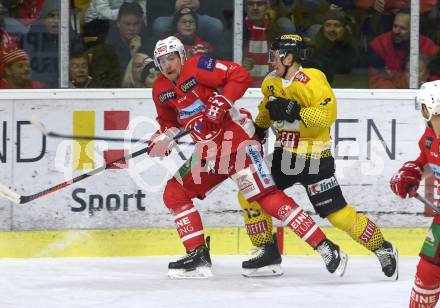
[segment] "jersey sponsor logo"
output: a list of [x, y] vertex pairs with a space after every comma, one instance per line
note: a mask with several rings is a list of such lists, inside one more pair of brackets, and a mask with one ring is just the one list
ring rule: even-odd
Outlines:
[[376, 229], [376, 224], [370, 220], [368, 219], [367, 225], [364, 231], [359, 238], [359, 239], [365, 243], [369, 242], [373, 235]]
[[178, 109], [179, 118], [182, 119], [187, 119], [192, 117], [204, 111], [205, 110], [205, 106], [198, 98], [194, 103], [187, 107], [182, 109]]
[[334, 176], [331, 177], [323, 180], [322, 180], [314, 184], [308, 185], [307, 189], [311, 197], [312, 196], [325, 192], [338, 186], [339, 186], [338, 182]]
[[434, 174], [434, 175], [437, 179], [440, 178], [440, 166], [432, 163], [429, 163], [429, 166]]
[[221, 130], [205, 132], [207, 131], [203, 129], [203, 122], [202, 115], [201, 114], [197, 115], [188, 121], [185, 125], [185, 129], [192, 129], [191, 135], [196, 142], [200, 142], [201, 143], [206, 142], [212, 140], [216, 138], [220, 135], [221, 131]]
[[286, 131], [282, 131], [278, 133], [277, 138], [277, 145], [279, 145], [286, 148], [297, 148], [299, 143], [300, 136], [299, 132]]
[[171, 90], [166, 90], [158, 95], [158, 98], [161, 103], [164, 103], [168, 101], [169, 100], [178, 98], [175, 92]]
[[197, 67], [202, 69], [208, 71], [212, 72], [215, 68], [216, 66], [216, 61], [215, 59], [205, 55], [203, 56], [201, 56], [198, 62]]
[[253, 224], [246, 224], [247, 234], [250, 235], [254, 235], [266, 232], [268, 229], [267, 222], [264, 220]]
[[251, 145], [246, 148], [246, 151], [248, 155], [251, 159], [253, 164], [256, 169], [256, 172], [260, 180], [263, 187], [266, 188], [273, 186], [274, 184], [272, 177], [265, 163], [263, 158], [256, 145]]
[[215, 66], [216, 68], [226, 71], [228, 70], [228, 67], [225, 65], [221, 63], [217, 62]]
[[289, 205], [282, 205], [278, 210], [277, 212], [279, 219], [284, 221], [292, 211], [292, 207]]
[[433, 141], [433, 138], [428, 136], [426, 136], [425, 143], [425, 148], [430, 149]]
[[260, 190], [255, 180], [251, 170], [249, 169], [251, 168], [246, 168], [244, 169], [239, 171], [231, 176], [232, 180], [236, 183], [239, 190], [243, 195], [246, 199], [252, 198], [260, 193]]
[[307, 76], [304, 72], [300, 71], [298, 72], [297, 73], [294, 78], [294, 81], [298, 81], [304, 84], [306, 84], [310, 81], [310, 77]]
[[186, 93], [190, 91], [195, 88], [195, 87], [198, 83], [198, 81], [193, 77], [192, 77], [187, 80], [181, 83], [179, 86], [182, 91], [182, 92]]

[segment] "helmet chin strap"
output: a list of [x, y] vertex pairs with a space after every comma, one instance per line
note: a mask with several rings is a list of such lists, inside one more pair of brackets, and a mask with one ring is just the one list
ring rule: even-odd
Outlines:
[[[287, 75], [288, 71], [293, 65], [294, 61], [293, 63], [293, 60], [291, 65], [285, 65], [282, 60], [282, 63], [284, 67], [284, 72], [282, 76], [282, 79], [285, 79], [286, 75]], [[288, 53], [287, 53], [283, 60], [285, 59], [286, 56], [287, 58]]]

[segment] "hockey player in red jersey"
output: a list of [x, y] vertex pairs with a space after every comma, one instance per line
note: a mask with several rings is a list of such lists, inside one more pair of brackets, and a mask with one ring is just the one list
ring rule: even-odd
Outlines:
[[[182, 129], [191, 129], [191, 135], [196, 143], [195, 150], [191, 157], [166, 184], [163, 196], [164, 203], [174, 217], [178, 233], [187, 252], [185, 256], [175, 262], [170, 262], [168, 274], [171, 278], [206, 278], [212, 275], [208, 238], [206, 244], [201, 218], [193, 203], [194, 198], [204, 199], [207, 193], [229, 177], [233, 180], [244, 197], [250, 201], [257, 200], [270, 215], [279, 219], [294, 232], [321, 254], [329, 272], [342, 276], [346, 266], [346, 254], [339, 250], [339, 247], [327, 239], [325, 235], [308, 214], [303, 211], [293, 200], [275, 187], [273, 180], [261, 154], [261, 145], [255, 133], [255, 128], [250, 115], [246, 110], [235, 108], [234, 102], [242, 97], [252, 81], [251, 77], [245, 69], [236, 63], [217, 60], [205, 55], [196, 56], [186, 60], [183, 44], [174, 36], [157, 42], [154, 52], [154, 60], [162, 74], [156, 81], [153, 87], [153, 98], [157, 112], [157, 118], [160, 128], [151, 138], [148, 154], [153, 157], [162, 157], [169, 154], [174, 145], [173, 137]], [[217, 92], [222, 89], [221, 95]]]
[[[424, 133], [419, 141], [420, 154], [416, 160], [405, 162], [396, 174], [392, 177], [390, 182], [391, 190], [401, 198], [412, 197], [419, 186], [424, 171], [431, 170], [438, 181], [440, 177], [440, 95], [440, 80], [423, 83], [417, 94], [416, 100], [421, 107], [423, 116], [426, 121], [427, 125]], [[432, 224], [420, 252], [420, 258], [417, 268], [414, 285], [411, 292], [409, 308], [428, 308], [435, 307], [440, 295], [440, 215], [436, 215], [433, 220]]]

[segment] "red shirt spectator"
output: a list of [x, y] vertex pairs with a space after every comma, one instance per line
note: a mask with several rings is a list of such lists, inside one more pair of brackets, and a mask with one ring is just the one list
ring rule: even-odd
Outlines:
[[36, 20], [40, 18], [40, 14], [45, 0], [27, 0], [25, 1], [21, 1], [21, 2], [17, 7], [15, 13], [15, 17], [21, 21], [25, 26], [29, 26]]
[[17, 48], [14, 49], [4, 50], [1, 58], [1, 62], [3, 69], [3, 79], [0, 80], [0, 89], [34, 89], [43, 88], [44, 84], [40, 82], [35, 82], [30, 79], [31, 76], [30, 59], [24, 50]]
[[[370, 76], [369, 85], [370, 88], [399, 88], [408, 83], [402, 80], [407, 78], [407, 74], [405, 73], [405, 69], [409, 53], [410, 14], [405, 11], [398, 13], [395, 17], [392, 31], [380, 35], [374, 39], [369, 43], [370, 51], [370, 63], [369, 72]], [[430, 58], [439, 52], [439, 47], [430, 39], [420, 34], [420, 53], [425, 55]]]

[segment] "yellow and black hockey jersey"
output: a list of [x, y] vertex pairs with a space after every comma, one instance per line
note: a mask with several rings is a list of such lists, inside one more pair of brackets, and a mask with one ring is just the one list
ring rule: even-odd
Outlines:
[[[311, 68], [300, 68], [291, 80], [286, 80], [279, 77], [273, 72], [267, 75], [262, 84], [263, 101], [258, 106], [259, 112], [256, 119], [256, 124], [261, 127], [268, 128], [273, 125], [277, 132], [277, 146], [281, 146], [287, 150], [299, 154], [314, 155], [330, 149], [331, 143], [330, 128], [336, 119], [337, 111], [336, 99], [332, 90], [324, 74], [319, 70]], [[290, 100], [295, 100], [301, 107], [300, 115], [303, 121], [296, 121], [292, 123], [285, 121], [271, 121], [269, 112], [265, 107], [267, 103], [273, 97], [284, 98]]]

